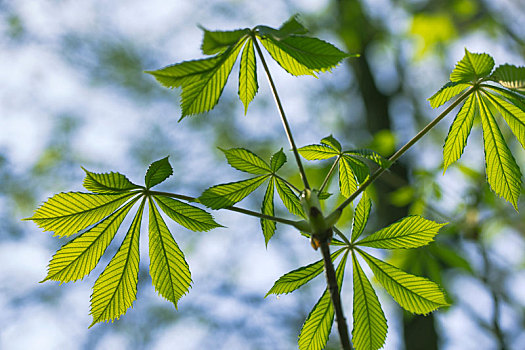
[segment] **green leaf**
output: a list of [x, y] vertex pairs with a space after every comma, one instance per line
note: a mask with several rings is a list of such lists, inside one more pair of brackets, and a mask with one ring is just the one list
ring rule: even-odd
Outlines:
[[33, 221], [41, 228], [47, 231], [53, 231], [56, 236], [70, 236], [89, 226], [98, 222], [113, 212], [134, 194], [130, 193], [118, 194], [97, 194], [74, 192], [67, 193], [59, 193], [48, 199], [42, 206], [37, 209], [32, 217], [26, 219]]
[[[287, 273], [279, 278], [265, 296], [266, 297], [271, 294], [279, 295], [291, 293], [307, 283], [324, 271], [324, 263], [322, 259]], [[332, 262], [346, 249], [340, 249], [331, 254]]]
[[139, 266], [139, 243], [140, 229], [144, 206], [145, 201], [143, 200], [135, 217], [119, 249], [103, 272], [98, 278], [93, 288], [93, 293], [91, 297], [91, 309], [90, 313], [93, 317], [93, 321], [90, 327], [99, 322], [117, 319], [126, 312], [136, 298]]
[[141, 187], [133, 183], [124, 175], [117, 172], [103, 173], [100, 174], [91, 172], [82, 167], [82, 169], [86, 172], [86, 176], [84, 180], [83, 185], [87, 190], [96, 193], [117, 193], [128, 192], [135, 189], [140, 189]]
[[248, 105], [253, 99], [258, 91], [258, 87], [256, 65], [256, 58], [253, 45], [253, 40], [249, 39], [246, 43], [241, 56], [239, 76], [239, 87], [238, 92], [240, 99], [243, 103], [245, 108], [245, 116], [247, 113]]
[[415, 248], [423, 246], [433, 241], [434, 236], [438, 234], [440, 228], [447, 224], [440, 224], [423, 218], [419, 216], [408, 216], [374, 233], [355, 243], [357, 245], [362, 245], [375, 248], [391, 249], [404, 248]]
[[485, 93], [485, 95], [492, 104], [501, 114], [524, 149], [525, 147], [525, 109], [522, 109], [515, 105], [509, 102], [504, 99], [494, 95], [490, 93]]
[[[267, 215], [274, 216], [274, 178], [270, 176], [270, 180], [267, 188], [265, 194], [262, 204], [261, 213]], [[265, 236], [265, 242], [266, 246], [274, 234], [276, 229], [276, 224], [273, 220], [262, 219], [260, 220], [264, 238]]]
[[496, 82], [507, 88], [514, 89], [525, 89], [525, 67], [518, 67], [513, 65], [507, 64], [497, 66], [490, 79]]
[[[298, 342], [300, 350], [321, 350], [326, 346], [333, 322], [334, 318], [334, 309], [328, 287], [310, 313], [305, 322], [300, 333]], [[341, 289], [347, 257], [348, 250], [343, 256], [337, 268], [336, 273], [339, 290]]]
[[290, 187], [282, 180], [280, 178], [274, 177], [277, 191], [283, 203], [286, 207], [292, 214], [300, 216], [304, 218], [305, 216], [302, 206], [298, 197], [294, 193]]
[[372, 204], [370, 199], [367, 193], [363, 192], [362, 196], [355, 210], [353, 221], [352, 230], [351, 243], [355, 242], [361, 235], [368, 221], [371, 209]]
[[225, 155], [229, 164], [236, 169], [242, 171], [253, 174], [260, 175], [271, 173], [272, 171], [269, 165], [262, 159], [254, 153], [248, 150], [241, 148], [234, 148], [227, 150], [219, 148]]
[[211, 214], [201, 209], [183, 202], [164, 196], [155, 196], [153, 197], [163, 212], [176, 222], [188, 229], [194, 231], [208, 231], [215, 228], [223, 226], [215, 222]]
[[385, 158], [378, 153], [372, 150], [368, 149], [356, 149], [352, 150], [346, 151], [343, 153], [346, 155], [358, 156], [372, 161], [376, 164], [382, 168], [389, 168], [391, 164], [390, 164], [389, 160]]
[[188, 84], [183, 85], [183, 90], [181, 96], [182, 118], [189, 115], [197, 114], [211, 110], [217, 104], [238, 55], [244, 42], [241, 40], [236, 44], [217, 56], [221, 58], [218, 59], [215, 66], [207, 72], [201, 74], [198, 79]]
[[158, 293], [171, 302], [177, 307], [177, 303], [180, 298], [188, 292], [192, 281], [190, 270], [183, 253], [175, 241], [161, 215], [151, 199], [149, 201], [149, 242], [150, 272], [155, 289]]
[[368, 166], [360, 160], [352, 156], [347, 155], [349, 154], [344, 154], [342, 157], [343, 160], [346, 161], [357, 179], [358, 182], [361, 183], [365, 181], [368, 177], [370, 174], [370, 170]]
[[444, 172], [447, 170], [448, 166], [458, 160], [462, 155], [467, 142], [467, 140], [472, 128], [474, 119], [478, 111], [475, 102], [475, 95], [471, 94], [467, 99], [456, 116], [450, 127], [444, 146], [443, 152], [444, 166]]
[[357, 190], [357, 181], [355, 177], [351, 163], [350, 157], [341, 157], [339, 164], [339, 185], [341, 194], [345, 197], [349, 197], [351, 194]]
[[270, 162], [270, 167], [272, 171], [274, 173], [278, 171], [284, 164], [287, 160], [282, 148], [280, 150], [273, 155], [272, 156]]
[[474, 82], [481, 78], [487, 77], [491, 72], [494, 66], [494, 61], [492, 57], [485, 53], [482, 54], [472, 53], [465, 49], [465, 56], [456, 65], [450, 76], [450, 81], [459, 83], [470, 82]]
[[447, 82], [441, 89], [428, 99], [432, 108], [436, 108], [444, 104], [454, 97], [462, 92], [471, 85], [468, 84], [455, 82]]
[[297, 20], [298, 15], [293, 15], [277, 29], [262, 25], [259, 25], [255, 27], [259, 35], [265, 36], [269, 36], [269, 35], [273, 36], [277, 38], [283, 38], [289, 36], [293, 34], [304, 34], [309, 31]]
[[375, 276], [387, 291], [405, 310], [418, 314], [426, 314], [433, 311], [442, 306], [447, 306], [444, 293], [437, 284], [425, 278], [409, 274], [358, 249], [358, 251], [370, 267]]
[[354, 289], [353, 300], [353, 323], [352, 340], [353, 344], [356, 349], [376, 350], [382, 348], [385, 342], [387, 333], [387, 322], [379, 301], [377, 296], [370, 282], [361, 267], [354, 252], [352, 252], [353, 264], [353, 285]]
[[170, 164], [167, 157], [159, 160], [152, 163], [149, 167], [146, 173], [145, 178], [145, 184], [148, 189], [164, 181], [173, 174], [173, 169]]
[[52, 280], [63, 282], [70, 282], [82, 279], [92, 271], [96, 266], [112, 240], [127, 214], [138, 199], [137, 197], [109, 216], [100, 223], [77, 237], [66, 244], [55, 253], [49, 264], [48, 273], [43, 281]]
[[341, 152], [342, 148], [340, 143], [331, 135], [328, 135], [330, 136], [324, 138], [321, 140], [321, 144], [328, 146], [339, 152]]
[[229, 207], [242, 200], [261, 185], [268, 178], [268, 174], [267, 175], [259, 176], [246, 180], [213, 186], [204, 191], [202, 195], [198, 198], [200, 202], [210, 208], [215, 209], [219, 209]]
[[303, 36], [297, 36], [294, 35], [279, 39], [269, 36], [260, 39], [261, 41], [272, 57], [286, 70], [291, 74], [296, 75], [310, 74], [314, 76], [314, 72], [325, 71], [337, 66], [343, 59], [350, 56], [329, 43], [319, 39]]
[[497, 124], [483, 97], [478, 93], [478, 101], [482, 124], [486, 165], [487, 181], [496, 194], [512, 203], [517, 211], [517, 204], [521, 189], [521, 172], [505, 141]]
[[319, 160], [328, 159], [339, 155], [339, 153], [330, 147], [322, 145], [308, 145], [298, 149], [299, 153], [307, 160]]
[[247, 28], [230, 31], [210, 31], [201, 26], [201, 28], [204, 32], [203, 41], [201, 47], [203, 54], [210, 55], [216, 54], [222, 52], [231, 46], [236, 44], [239, 40], [250, 33], [250, 29]]

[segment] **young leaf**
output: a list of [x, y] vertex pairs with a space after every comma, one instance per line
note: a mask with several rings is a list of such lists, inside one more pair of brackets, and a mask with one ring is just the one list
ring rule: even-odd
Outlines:
[[491, 112], [485, 102], [483, 96], [477, 94], [482, 123], [486, 166], [487, 180], [491, 188], [501, 197], [512, 203], [517, 211], [517, 203], [521, 189], [521, 172], [505, 141], [497, 124]]
[[372, 150], [366, 149], [356, 149], [352, 150], [346, 151], [343, 154], [348, 155], [356, 156], [367, 159], [372, 161], [382, 168], [389, 168], [390, 166], [390, 162], [385, 158], [378, 153]]
[[439, 224], [423, 218], [419, 216], [408, 216], [374, 233], [355, 243], [357, 245], [361, 245], [376, 248], [390, 249], [405, 248], [415, 248], [423, 246], [433, 241], [434, 236], [438, 234], [440, 228], [447, 224]]
[[110, 214], [131, 197], [134, 193], [114, 194], [95, 194], [74, 192], [56, 194], [37, 209], [32, 217], [26, 219], [33, 221], [41, 228], [47, 231], [53, 231], [56, 236], [70, 236], [89, 226], [98, 222]]
[[127, 233], [121, 246], [104, 271], [98, 278], [93, 288], [93, 293], [91, 297], [91, 309], [90, 313], [93, 317], [93, 321], [90, 327], [99, 322], [117, 319], [126, 312], [136, 298], [139, 266], [139, 241], [140, 229], [144, 206], [145, 201], [143, 200], [135, 217]]
[[353, 322], [352, 341], [355, 348], [359, 350], [365, 349], [368, 350], [377, 350], [383, 347], [386, 339], [387, 331], [387, 322], [379, 301], [377, 296], [370, 282], [361, 267], [354, 252], [352, 252], [353, 264], [353, 285], [354, 289], [353, 300]]
[[[300, 333], [298, 342], [300, 350], [320, 350], [325, 347], [331, 330], [334, 318], [334, 307], [331, 300], [330, 291], [329, 293], [328, 287], [310, 313], [305, 322]], [[339, 290], [341, 290], [348, 251], [343, 256], [337, 268], [336, 273]]]
[[[263, 214], [273, 216], [274, 214], [274, 183], [275, 181], [273, 177], [271, 177], [263, 200], [262, 205], [261, 211]], [[276, 229], [276, 224], [273, 220], [262, 219], [260, 220], [266, 246], [271, 238], [274, 234]]]
[[351, 157], [341, 157], [339, 164], [339, 185], [341, 194], [345, 197], [349, 197], [351, 194], [357, 190], [357, 182], [351, 164], [351, 160], [347, 159]]
[[308, 145], [298, 149], [299, 153], [307, 160], [319, 160], [328, 159], [339, 155], [340, 153], [330, 147], [323, 145]]
[[[265, 296], [266, 297], [271, 294], [281, 295], [291, 293], [307, 283], [324, 271], [324, 263], [322, 259], [313, 263], [299, 268], [287, 273], [279, 278]], [[331, 254], [332, 262], [346, 249], [340, 249]]]
[[222, 52], [231, 46], [235, 44], [242, 38], [250, 33], [250, 29], [241, 29], [230, 31], [210, 31], [202, 27], [201, 28], [204, 32], [203, 40], [201, 47], [203, 54], [210, 55], [216, 54]]
[[490, 93], [485, 93], [485, 95], [492, 104], [501, 114], [524, 149], [525, 147], [525, 110], [520, 108], [514, 104], [510, 103], [504, 99], [494, 95]]
[[287, 160], [282, 148], [280, 150], [273, 155], [272, 156], [270, 162], [270, 167], [272, 171], [274, 173], [278, 171], [284, 164]]
[[163, 212], [176, 222], [188, 229], [194, 231], [208, 231], [215, 228], [223, 226], [215, 222], [211, 214], [201, 209], [183, 202], [168, 197], [160, 196], [155, 196], [153, 197]]
[[321, 144], [328, 146], [339, 152], [341, 152], [342, 148], [340, 143], [331, 135], [328, 135], [330, 136], [324, 138], [321, 140]]
[[478, 111], [475, 102], [475, 95], [471, 94], [467, 99], [461, 108], [450, 127], [444, 146], [443, 152], [444, 166], [444, 172], [446, 171], [449, 165], [450, 165], [460, 158], [463, 153], [467, 140], [472, 128], [474, 119]]
[[234, 148], [226, 150], [219, 148], [225, 155], [229, 164], [236, 169], [242, 171], [253, 174], [260, 175], [264, 175], [272, 172], [271, 168], [266, 162], [254, 153], [248, 150], [241, 148]]
[[282, 24], [278, 30], [278, 37], [282, 38], [293, 34], [305, 34], [309, 31], [298, 21], [298, 14], [291, 16], [287, 21]]
[[355, 242], [361, 235], [368, 221], [371, 209], [371, 201], [368, 195], [365, 190], [362, 195], [362, 196], [355, 210], [352, 227], [352, 231], [351, 242]]
[[288, 53], [275, 44], [275, 40], [272, 40], [271, 36], [260, 38], [260, 40], [263, 45], [270, 54], [275, 61], [284, 69], [289, 73], [295, 76], [305, 75], [309, 75], [316, 76], [312, 70], [300, 63], [293, 57]]
[[267, 175], [259, 176], [246, 180], [213, 186], [204, 191], [202, 195], [199, 197], [199, 201], [203, 204], [212, 209], [219, 209], [229, 207], [242, 200], [261, 185], [268, 178], [268, 174]]
[[361, 183], [365, 181], [368, 177], [370, 175], [370, 171], [369, 167], [360, 160], [352, 156], [347, 155], [349, 154], [345, 154], [342, 156], [342, 160], [344, 160], [352, 170], [352, 171], [360, 184]]
[[519, 67], [512, 65], [508, 64], [504, 64], [497, 67], [491, 76], [491, 80], [497, 82], [503, 86], [510, 89], [525, 89], [525, 67]]
[[474, 82], [481, 78], [487, 77], [491, 72], [494, 66], [494, 61], [492, 57], [485, 53], [482, 54], [472, 53], [465, 49], [465, 55], [462, 60], [457, 63], [450, 76], [450, 81], [459, 83], [470, 82]]
[[245, 116], [247, 113], [248, 105], [253, 99], [258, 91], [258, 87], [256, 65], [256, 59], [252, 39], [248, 39], [243, 50], [241, 57], [239, 75], [239, 87], [238, 92], [240, 99], [243, 103], [245, 108]]
[[455, 96], [459, 94], [471, 85], [465, 83], [451, 82], [447, 82], [441, 89], [428, 99], [432, 108], [436, 108], [439, 107], [447, 102]]
[[275, 180], [277, 191], [283, 203], [290, 212], [291, 213], [298, 216], [305, 217], [303, 209], [299, 199], [292, 190], [284, 181], [279, 178], [275, 177]]
[[113, 172], [107, 173], [103, 173], [99, 174], [91, 172], [82, 167], [82, 169], [86, 172], [86, 176], [84, 180], [83, 185], [87, 190], [96, 193], [117, 193], [128, 192], [135, 189], [140, 189], [141, 187], [131, 182], [125, 175], [118, 173]]
[[358, 249], [358, 251], [370, 267], [377, 279], [402, 308], [410, 312], [418, 314], [426, 314], [433, 311], [442, 306], [448, 306], [444, 294], [437, 284], [427, 279], [409, 274]]
[[177, 307], [177, 301], [188, 292], [192, 281], [189, 267], [182, 252], [174, 239], [156, 207], [151, 199], [149, 201], [149, 242], [150, 272], [155, 290], [161, 295], [171, 302]]
[[66, 244], [55, 253], [49, 264], [48, 273], [43, 281], [52, 280], [63, 282], [68, 282], [82, 279], [92, 271], [96, 266], [112, 240], [127, 214], [138, 198], [136, 198], [109, 216], [100, 223], [77, 237]]
[[167, 157], [159, 160], [152, 163], [149, 167], [146, 173], [145, 178], [145, 184], [148, 189], [164, 181], [173, 174], [173, 169], [170, 164]]

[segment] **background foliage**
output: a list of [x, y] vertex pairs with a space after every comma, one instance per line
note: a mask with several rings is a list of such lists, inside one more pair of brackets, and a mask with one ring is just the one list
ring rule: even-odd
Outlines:
[[[35, 284], [44, 278], [49, 253], [63, 244], [27, 224], [21, 225], [17, 219], [27, 217], [40, 199], [65, 189], [79, 189], [84, 173], [79, 164], [92, 171], [119, 170], [138, 183], [148, 164], [169, 154], [177, 180], [166, 189], [197, 195], [207, 186], [243, 177], [227, 166], [214, 166], [223, 156], [216, 144], [228, 149], [249, 143], [255, 152], [269, 156], [285, 143], [267, 88], [261, 87], [247, 114], [237, 101], [235, 84], [227, 85], [220, 104], [210, 114], [178, 124], [178, 100], [141, 71], [199, 56], [198, 45], [201, 33], [196, 24], [205, 24], [209, 29], [247, 27], [261, 22], [276, 26], [297, 11], [312, 32], [351, 52], [361, 52], [362, 59], [350, 61], [333, 75], [298, 81], [271, 67], [291, 119], [299, 146], [311, 144], [332, 133], [345, 144], [369, 147], [387, 155], [435, 115], [425, 100], [447, 80], [451, 67], [464, 55], [464, 46], [473, 52], [490, 52], [498, 63], [507, 62], [524, 65], [525, 48], [519, 26], [524, 20], [524, 6], [514, 1], [372, 1], [353, 1], [221, 2], [196, 1], [178, 4], [131, 2], [125, 6], [98, 1], [81, 4], [72, 1], [52, 2], [0, 2], [2, 62], [0, 162], [0, 280], [0, 348], [29, 348], [38, 341], [43, 348], [164, 348], [175, 342], [187, 348], [288, 348], [296, 344], [295, 333], [324, 288], [321, 281], [292, 296], [262, 298], [275, 279], [283, 273], [318, 258], [295, 233], [282, 230], [265, 249], [258, 222], [228, 213], [217, 214], [217, 220], [230, 228], [200, 234], [177, 228], [177, 236], [192, 267], [193, 291], [179, 303], [180, 313], [157, 296], [146, 273], [139, 275], [139, 298], [134, 311], [112, 326], [97, 326], [87, 332], [90, 287], [101, 270], [88, 277], [90, 283], [69, 285]], [[387, 348], [468, 349], [484, 343], [489, 348], [515, 348], [524, 341], [524, 214], [517, 214], [508, 204], [492, 195], [485, 183], [480, 125], [470, 138], [467, 153], [442, 176], [441, 150], [448, 127], [444, 124], [407, 156], [399, 167], [377, 183], [374, 204], [378, 212], [370, 218], [370, 229], [383, 227], [409, 213], [451, 222], [439, 239], [442, 244], [389, 257], [393, 264], [443, 283], [455, 304], [447, 311], [425, 318], [408, 316], [379, 293], [390, 323]], [[512, 147], [518, 164], [524, 164], [524, 155], [517, 142]], [[248, 205], [257, 209], [265, 193]], [[343, 303], [351, 306], [352, 294], [343, 295]], [[327, 169], [314, 169], [308, 172], [324, 174]]]

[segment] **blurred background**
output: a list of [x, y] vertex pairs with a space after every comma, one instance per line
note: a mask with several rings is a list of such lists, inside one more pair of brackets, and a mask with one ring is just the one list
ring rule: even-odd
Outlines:
[[[142, 72], [200, 56], [201, 26], [225, 30], [264, 24], [277, 27], [296, 12], [312, 34], [362, 57], [348, 60], [331, 72], [317, 78], [288, 76], [277, 64], [269, 64], [299, 146], [315, 143], [332, 133], [346, 148], [369, 147], [388, 157], [440, 112], [432, 110], [426, 100], [448, 80], [448, 75], [465, 50], [490, 53], [498, 64], [525, 65], [525, 2], [518, 0], [400, 0], [140, 1], [0, 0], [0, 266], [0, 349], [295, 349], [301, 325], [324, 289], [322, 277], [290, 295], [263, 297], [279, 276], [320, 257], [298, 233], [281, 225], [266, 249], [258, 219], [220, 211], [212, 213], [225, 228], [197, 234], [174, 224], [170, 227], [191, 268], [194, 282], [191, 292], [180, 301], [178, 311], [154, 291], [148, 272], [147, 235], [142, 235], [138, 299], [121, 320], [88, 328], [91, 287], [119, 245], [115, 241], [94, 271], [82, 281], [59, 286], [56, 282], [37, 283], [45, 277], [48, 259], [68, 239], [59, 239], [22, 220], [55, 192], [80, 191], [84, 173], [80, 166], [96, 172], [119, 171], [140, 184], [149, 163], [169, 155], [175, 172], [162, 189], [196, 197], [210, 185], [243, 179], [243, 175], [228, 166], [217, 147], [247, 147], [267, 158], [283, 146], [289, 160], [284, 169], [299, 186], [286, 140], [262, 70], [258, 72], [260, 89], [246, 116], [237, 95], [237, 69], [232, 74], [218, 105], [212, 112], [179, 121], [179, 90], [169, 91]], [[378, 293], [390, 326], [385, 349], [525, 349], [525, 225], [523, 196], [520, 203], [521, 214], [491, 192], [485, 182], [482, 139], [479, 125], [473, 129], [465, 155], [443, 175], [442, 144], [454, 116], [450, 115], [371, 188], [375, 206], [366, 232], [385, 226], [408, 214], [418, 214], [440, 222], [450, 222], [437, 238], [438, 243], [413, 251], [398, 251], [383, 257], [410, 272], [439, 281], [453, 305], [425, 317], [411, 315], [403, 311], [380, 287]], [[507, 129], [502, 129], [518, 163], [525, 171], [525, 153]], [[352, 294], [351, 273], [348, 269], [342, 299], [351, 326]], [[320, 183], [330, 164], [319, 162], [306, 167], [312, 183]], [[263, 193], [258, 192], [254, 199], [241, 202], [239, 206], [259, 210]], [[333, 331], [327, 348], [338, 349], [338, 334]], [[277, 206], [277, 214], [285, 215], [283, 208]], [[331, 197], [330, 206], [342, 199]]]

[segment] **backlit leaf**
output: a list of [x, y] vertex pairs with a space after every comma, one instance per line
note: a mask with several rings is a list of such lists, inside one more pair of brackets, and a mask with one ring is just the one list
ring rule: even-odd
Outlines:
[[504, 64], [497, 67], [491, 76], [491, 80], [495, 81], [507, 88], [514, 89], [525, 89], [525, 67], [519, 67], [512, 65], [508, 64]]
[[254, 153], [248, 150], [241, 148], [234, 148], [227, 150], [219, 148], [225, 155], [229, 164], [236, 169], [242, 171], [253, 174], [260, 175], [271, 173], [272, 171], [269, 165], [262, 159]]
[[492, 57], [485, 53], [480, 54], [472, 53], [465, 49], [465, 56], [456, 65], [450, 76], [450, 81], [459, 83], [468, 82], [474, 82], [489, 75], [494, 67], [494, 61]]
[[[271, 177], [264, 197], [261, 210], [262, 214], [274, 216], [274, 183], [275, 181], [273, 177]], [[262, 219], [260, 220], [263, 233], [265, 240], [265, 244], [267, 245], [269, 241], [274, 234], [276, 229], [276, 224], [273, 220]]]
[[183, 202], [164, 196], [154, 196], [155, 200], [163, 212], [176, 222], [188, 229], [195, 231], [208, 231], [214, 228], [221, 227], [223, 226], [215, 222], [211, 214], [201, 209]]
[[84, 180], [83, 185], [87, 190], [96, 193], [118, 193], [127, 192], [136, 189], [140, 189], [141, 187], [131, 182], [125, 175], [118, 173], [113, 172], [107, 173], [94, 173], [82, 168], [86, 172], [86, 176]]
[[47, 277], [41, 282], [48, 280], [54, 280], [62, 282], [68, 282], [82, 279], [92, 271], [96, 266], [112, 240], [127, 214], [138, 199], [134, 199], [105, 219], [100, 223], [77, 237], [66, 244], [55, 253], [49, 264]]
[[93, 321], [90, 327], [99, 322], [110, 321], [117, 319], [126, 312], [136, 298], [139, 266], [139, 241], [140, 229], [144, 206], [145, 201], [143, 200], [137, 213], [127, 233], [121, 246], [104, 271], [98, 278], [93, 288], [93, 293], [91, 297], [91, 309], [90, 313], [93, 317]]
[[238, 92], [240, 99], [244, 105], [245, 109], [245, 115], [247, 112], [248, 106], [255, 96], [258, 90], [257, 74], [256, 67], [256, 59], [252, 39], [248, 39], [246, 43], [241, 56], [239, 75], [239, 87]]
[[351, 194], [357, 190], [357, 182], [351, 165], [351, 161], [346, 158], [347, 157], [342, 157], [339, 162], [339, 182], [340, 190], [341, 194], [345, 197], [349, 197]]
[[387, 322], [379, 301], [377, 296], [370, 282], [361, 267], [354, 252], [352, 252], [353, 264], [353, 322], [352, 341], [356, 350], [376, 350], [382, 348], [385, 342], [387, 333]]
[[287, 160], [282, 148], [280, 150], [273, 155], [272, 156], [270, 162], [270, 167], [272, 171], [274, 173], [278, 171], [284, 164]]
[[491, 103], [501, 114], [522, 146], [525, 149], [525, 110], [520, 108], [504, 99], [489, 93], [484, 94]]
[[378, 153], [372, 150], [368, 149], [355, 149], [353, 150], [345, 151], [344, 154], [349, 155], [356, 156], [367, 159], [372, 161], [382, 168], [389, 168], [390, 166], [390, 162], [385, 158]]
[[89, 226], [98, 222], [110, 214], [131, 197], [134, 193], [114, 194], [97, 194], [74, 192], [60, 193], [48, 199], [42, 206], [37, 209], [32, 217], [27, 219], [33, 221], [40, 227], [47, 231], [53, 231], [56, 236], [70, 236]]
[[173, 169], [170, 164], [167, 157], [159, 160], [152, 163], [149, 167], [145, 176], [145, 184], [148, 189], [164, 181], [173, 174]]
[[448, 305], [443, 292], [437, 284], [425, 278], [409, 274], [360, 250], [357, 250], [370, 267], [377, 279], [387, 291], [405, 310], [418, 314], [426, 314], [435, 310], [440, 307]]
[[291, 213], [298, 216], [305, 217], [303, 209], [299, 199], [292, 190], [284, 181], [279, 178], [275, 177], [275, 180], [277, 191], [283, 203], [290, 212]]
[[213, 186], [204, 191], [202, 195], [198, 198], [200, 202], [210, 208], [215, 209], [219, 209], [229, 207], [242, 200], [261, 185], [268, 178], [267, 174], [262, 176], [259, 176], [246, 180]]
[[451, 82], [447, 82], [441, 89], [428, 99], [432, 108], [436, 108], [444, 104], [470, 86], [470, 85], [465, 83]]
[[466, 100], [451, 125], [445, 142], [443, 151], [444, 167], [444, 173], [449, 165], [453, 163], [460, 158], [463, 153], [467, 140], [472, 128], [474, 119], [477, 113], [478, 113], [475, 101], [476, 99], [474, 94], [471, 94]]
[[352, 170], [359, 183], [363, 182], [367, 179], [370, 174], [370, 170], [368, 166], [359, 159], [356, 158], [347, 154], [345, 154], [340, 158], [345, 161]]
[[434, 222], [423, 218], [419, 216], [408, 216], [374, 233], [355, 243], [357, 245], [362, 245], [370, 247], [387, 249], [410, 248], [415, 248], [423, 246], [433, 241], [434, 237], [438, 234], [440, 228], [445, 225]]
[[328, 135], [330, 136], [323, 138], [320, 143], [330, 147], [339, 152], [341, 152], [342, 148], [340, 143], [331, 135]]
[[309, 68], [298, 62], [295, 58], [285, 51], [281, 49], [277, 44], [276, 46], [275, 40], [269, 36], [265, 38], [260, 38], [261, 42], [266, 49], [270, 54], [275, 61], [284, 69], [289, 73], [296, 76], [303, 75], [309, 75], [316, 76], [313, 70]]
[[339, 152], [335, 150], [330, 147], [323, 145], [308, 145], [298, 149], [299, 153], [307, 160], [317, 160], [328, 159], [339, 155]]
[[352, 230], [351, 242], [355, 242], [359, 238], [363, 231], [368, 221], [371, 209], [371, 201], [368, 195], [365, 190], [362, 195], [362, 196], [355, 210], [353, 219]]
[[168, 228], [151, 198], [149, 204], [149, 242], [150, 272], [155, 290], [161, 295], [171, 302], [177, 307], [177, 303], [180, 298], [188, 292], [192, 281], [189, 267], [186, 261], [183, 253], [175, 241]]
[[210, 31], [202, 27], [201, 28], [204, 33], [203, 39], [201, 47], [202, 52], [207, 55], [211, 55], [216, 54], [222, 52], [231, 46], [235, 44], [244, 36], [250, 33], [250, 29], [241, 29], [230, 31]]
[[[279, 278], [268, 292], [265, 297], [271, 294], [275, 294], [278, 295], [291, 293], [307, 283], [324, 271], [324, 263], [322, 259], [320, 260], [287, 273]], [[346, 249], [340, 249], [331, 254], [332, 262]]]

